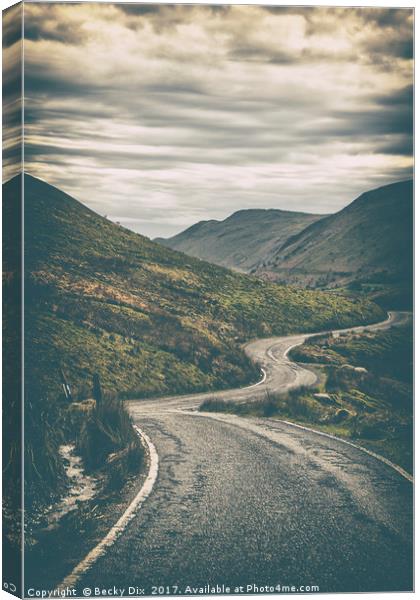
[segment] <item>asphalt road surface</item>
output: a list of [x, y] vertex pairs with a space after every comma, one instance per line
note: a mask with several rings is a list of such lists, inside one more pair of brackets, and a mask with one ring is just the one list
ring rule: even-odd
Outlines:
[[[130, 585], [151, 595], [153, 586], [179, 586], [168, 590], [185, 593], [187, 586], [196, 587], [208, 585], [245, 586], [319, 586], [319, 592], [400, 591], [412, 590], [412, 483], [390, 467], [362, 451], [339, 441], [276, 420], [238, 417], [225, 414], [199, 413], [195, 410], [206, 397], [220, 397], [243, 401], [264, 394], [266, 389], [278, 391], [315, 380], [313, 373], [290, 362], [286, 355], [288, 349], [309, 336], [298, 336], [258, 340], [247, 345], [246, 352], [264, 368], [263, 383], [238, 390], [129, 403], [132, 415], [155, 444], [159, 457], [159, 475], [151, 494], [122, 535], [102, 558], [82, 578], [77, 587], [123, 588], [127, 596]], [[368, 327], [377, 329], [404, 322], [408, 317], [402, 313], [392, 313], [386, 323]]]

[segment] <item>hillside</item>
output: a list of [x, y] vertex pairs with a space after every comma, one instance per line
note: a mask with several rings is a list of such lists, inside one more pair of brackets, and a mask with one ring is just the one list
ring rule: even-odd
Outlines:
[[[26, 374], [29, 391], [34, 382], [52, 398], [60, 392], [59, 367], [63, 369], [76, 396], [83, 397], [89, 394], [93, 373], [99, 372], [104, 390], [139, 397], [241, 385], [258, 376], [256, 367], [251, 367], [240, 348], [240, 343], [250, 338], [303, 330], [317, 330], [378, 320], [384, 316], [381, 309], [365, 300], [354, 301], [337, 295], [293, 289], [272, 284], [216, 266], [168, 249], [106, 220], [60, 190], [25, 174], [25, 212], [26, 234], [25, 261], [26, 327]], [[12, 202], [20, 181], [16, 178], [4, 185], [4, 201]]]
[[168, 247], [216, 264], [244, 272], [248, 272], [254, 267], [262, 262], [269, 260], [273, 255], [291, 236], [295, 235], [312, 223], [318, 220], [322, 216], [304, 213], [271, 209], [250, 209], [237, 211], [222, 221], [212, 220], [199, 222], [177, 235], [167, 239], [157, 237], [156, 241]]
[[407, 284], [412, 280], [413, 222], [413, 181], [404, 181], [378, 188], [363, 194], [339, 212], [315, 222], [287, 241], [274, 254], [269, 261], [254, 270], [256, 274], [273, 280], [317, 286], [347, 283], [351, 281]]

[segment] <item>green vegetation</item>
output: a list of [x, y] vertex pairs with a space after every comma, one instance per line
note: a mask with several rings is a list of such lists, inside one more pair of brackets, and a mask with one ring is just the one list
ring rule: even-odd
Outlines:
[[337, 327], [380, 320], [385, 315], [377, 305], [363, 299], [353, 300], [336, 295], [277, 286], [178, 253], [107, 221], [60, 191], [26, 175], [26, 219], [32, 226], [27, 228], [26, 263], [26, 344], [28, 376], [40, 382], [44, 389], [57, 393], [60, 387], [59, 368], [64, 370], [75, 396], [83, 398], [95, 372], [99, 373], [105, 391], [136, 397], [225, 388], [244, 384], [258, 377], [257, 367], [251, 365], [239, 345], [250, 338]]
[[72, 443], [83, 460], [85, 471], [101, 479], [103, 491], [111, 493], [120, 489], [131, 475], [139, 472], [143, 464], [144, 452], [139, 437], [133, 428], [131, 419], [122, 401], [110, 395], [101, 396], [94, 399], [95, 389], [89, 400], [68, 402], [63, 394], [53, 401], [36, 387], [31, 390], [31, 401], [25, 412], [25, 486], [32, 492], [26, 495], [25, 505], [27, 522], [35, 518], [39, 509], [55, 500], [58, 494], [65, 493], [68, 482], [59, 453], [59, 445]]
[[[70, 408], [71, 416], [70, 420], [73, 440], [75, 439], [77, 451], [82, 457], [86, 470], [90, 473], [99, 473], [105, 477], [105, 489], [112, 491], [120, 489], [129, 476], [139, 472], [142, 466], [144, 458], [143, 449], [138, 436], [133, 428], [131, 419], [122, 401], [111, 397], [105, 397], [100, 401], [96, 401], [93, 405], [88, 402], [74, 403]], [[73, 427], [75, 421], [79, 421], [79, 427]]]
[[201, 404], [200, 410], [206, 412], [223, 412], [237, 414], [238, 416], [277, 417], [288, 418], [304, 422], [309, 422], [320, 416], [320, 412], [316, 401], [312, 399], [312, 395], [319, 388], [313, 387], [309, 390], [303, 387], [300, 387], [281, 394], [274, 394], [267, 391], [264, 398], [254, 401], [242, 403], [237, 403], [234, 401], [226, 401], [222, 399], [208, 399]]
[[351, 283], [347, 288], [342, 290], [342, 293], [347, 293], [353, 297], [362, 296], [370, 299], [383, 308], [387, 310], [413, 311], [413, 289], [412, 282], [407, 283], [401, 282], [389, 282], [385, 283], [368, 280], [358, 280]]
[[[69, 565], [74, 565], [97, 544], [115, 523], [117, 515], [121, 514], [138, 490], [138, 482], [142, 483], [145, 474], [140, 472], [144, 464], [144, 452], [139, 437], [132, 426], [131, 420], [121, 400], [98, 393], [99, 379], [93, 385], [93, 398], [64, 405], [60, 411], [61, 421], [59, 432], [66, 444], [75, 447], [74, 453], [82, 457], [84, 473], [94, 478], [95, 493], [92, 497], [88, 496], [77, 504], [77, 509], [69, 511], [61, 516], [59, 524], [51, 518], [51, 505], [56, 500], [59, 492], [74, 494], [74, 490], [66, 490], [67, 477], [58, 482], [54, 474], [64, 467], [57, 460], [56, 471], [52, 470], [53, 479], [42, 481], [32, 479], [27, 497], [25, 516], [26, 529], [25, 550], [28, 567], [26, 575], [29, 579], [41, 578], [52, 588], [69, 573]], [[46, 448], [40, 434], [34, 440], [43, 453], [36, 452], [37, 463], [43, 470], [51, 458], [58, 457], [58, 448], [45, 454]], [[50, 507], [45, 513], [45, 505]]]
[[[348, 326], [380, 320], [385, 314], [378, 306], [362, 298], [354, 300], [334, 294], [307, 291], [274, 285], [175, 252], [108, 221], [57, 189], [25, 174], [25, 384], [26, 390], [25, 407], [30, 441], [25, 451], [29, 453], [27, 478], [35, 500], [46, 502], [65, 486], [63, 468], [57, 457], [58, 448], [68, 434], [68, 402], [62, 396], [61, 369], [68, 380], [74, 399], [81, 401], [91, 396], [93, 374], [98, 373], [106, 395], [111, 394], [121, 397], [143, 397], [239, 386], [257, 378], [258, 371], [241, 350], [240, 343], [255, 337]], [[132, 442], [126, 417], [111, 403], [106, 407], [96, 407], [80, 430], [78, 444], [88, 464], [94, 458], [93, 439], [107, 448], [101, 462], [116, 453], [121, 460], [114, 479], [121, 479], [130, 471], [131, 457], [118, 454]], [[3, 199], [8, 206], [15, 207], [20, 187], [20, 177], [4, 185]]]
[[349, 363], [359, 367], [364, 367], [369, 371], [381, 377], [397, 380], [408, 384], [412, 384], [413, 370], [413, 356], [412, 347], [413, 339], [412, 328], [407, 326], [395, 326], [383, 331], [341, 334], [337, 336], [314, 336], [308, 339], [306, 343], [290, 350], [289, 357], [298, 362], [326, 364], [338, 367]]
[[299, 388], [284, 394], [270, 395], [261, 401], [238, 404], [213, 399], [202, 404], [201, 411], [232, 412], [238, 415], [283, 418], [314, 426], [318, 429], [357, 441], [362, 445], [382, 454], [411, 472], [413, 467], [413, 379], [413, 338], [412, 327], [393, 327], [385, 331], [342, 334], [338, 338], [328, 335], [311, 337], [304, 345], [292, 349], [290, 356], [294, 360], [322, 367], [321, 384], [310, 388]]

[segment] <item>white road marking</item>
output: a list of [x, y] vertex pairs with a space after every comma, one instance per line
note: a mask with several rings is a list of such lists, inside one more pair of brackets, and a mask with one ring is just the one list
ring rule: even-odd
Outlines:
[[[413, 483], [413, 477], [401, 467], [381, 455], [347, 440], [331, 434], [292, 422], [280, 419], [267, 419], [268, 422], [277, 423], [281, 423], [332, 439], [335, 441], [345, 444], [365, 453], [390, 467], [407, 480]], [[213, 413], [196, 411], [188, 411], [189, 415], [198, 417], [214, 419], [220, 422], [226, 423], [240, 427], [248, 431], [252, 431], [263, 437], [276, 441], [276, 439], [272, 437], [272, 433], [268, 431], [258, 423], [254, 423], [247, 419], [238, 415], [227, 413]], [[185, 412], [180, 409], [172, 409], [170, 412], [179, 413]]]
[[401, 467], [381, 455], [374, 452], [366, 448], [344, 439], [329, 433], [313, 429], [312, 428], [284, 420], [274, 420], [273, 418], [274, 423], [279, 421], [291, 426], [311, 432], [334, 440], [353, 447], [359, 450], [364, 452], [382, 462], [396, 471], [402, 476], [413, 484], [414, 479], [412, 475], [411, 475]]
[[134, 516], [140, 506], [150, 494], [157, 478], [159, 461], [158, 455], [154, 445], [149, 438], [136, 424], [134, 427], [138, 434], [144, 447], [148, 450], [150, 463], [148, 476], [144, 482], [142, 487], [123, 514], [105, 536], [86, 556], [61, 583], [57, 589], [63, 589], [67, 587], [74, 587], [77, 582], [107, 550], [116, 540], [123, 531]]
[[253, 388], [262, 384], [266, 381], [267, 375], [266, 370], [263, 368], [261, 368], [261, 370], [263, 374], [262, 379], [256, 383], [239, 389], [249, 389]]
[[[406, 471], [401, 467], [383, 456], [347, 440], [334, 435], [295, 423], [289, 421], [277, 419], [272, 421], [279, 422], [323, 436], [353, 447], [369, 455], [390, 467], [413, 484], [413, 476]], [[284, 362], [275, 357], [272, 350], [279, 342], [275, 343], [265, 352], [273, 361], [298, 370], [305, 370], [310, 373], [314, 373], [309, 368], [303, 369], [288, 358], [288, 354], [292, 348], [296, 347], [302, 344], [309, 338], [321, 334], [317, 333], [305, 335], [300, 341], [294, 343], [287, 347], [283, 354]], [[379, 323], [358, 327], [331, 331], [331, 333], [339, 333], [364, 329], [380, 329], [385, 327], [395, 320], [395, 312], [390, 311], [386, 320]], [[216, 414], [194, 411], [195, 416], [206, 416], [223, 422], [223, 418], [217, 418]], [[248, 387], [253, 387], [263, 382], [261, 382]], [[295, 379], [297, 374], [294, 372]]]
[[[77, 582], [106, 551], [116, 540], [134, 516], [137, 510], [150, 494], [157, 478], [159, 458], [154, 445], [149, 438], [138, 426], [134, 426], [141, 439], [143, 444], [149, 451], [150, 460], [149, 473], [141, 489], [120, 518], [101, 541], [87, 555], [60, 584], [57, 588], [73, 587]], [[288, 425], [330, 438], [353, 447], [364, 452], [391, 467], [408, 481], [413, 482], [413, 477], [403, 469], [382, 456], [360, 446], [336, 436], [287, 421], [280, 421]], [[394, 313], [388, 313], [387, 320], [375, 325], [338, 330], [337, 332], [342, 332], [361, 329], [376, 328], [388, 324], [394, 317]], [[288, 359], [287, 355], [292, 348], [301, 344], [308, 338], [318, 334], [307, 334], [303, 339], [287, 348], [283, 355], [290, 365], [300, 367]], [[221, 415], [189, 411], [190, 415], [205, 417], [223, 421]], [[249, 389], [263, 384], [267, 378], [267, 373], [265, 369], [261, 368], [263, 375], [260, 381], [256, 383], [241, 389]], [[273, 344], [267, 351], [267, 355], [275, 362], [281, 362], [272, 354], [272, 348], [277, 344]], [[259, 433], [267, 437], [267, 432], [262, 428], [254, 425], [254, 429], [259, 429]], [[170, 411], [178, 412], [176, 408]]]

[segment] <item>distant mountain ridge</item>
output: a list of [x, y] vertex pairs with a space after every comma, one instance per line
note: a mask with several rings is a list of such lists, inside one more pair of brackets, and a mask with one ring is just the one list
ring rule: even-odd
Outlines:
[[272, 281], [308, 287], [335, 287], [346, 284], [374, 279], [392, 283], [399, 282], [406, 284], [412, 280], [413, 224], [413, 180], [407, 180], [380, 187], [363, 194], [337, 213], [327, 216], [274, 210], [256, 210], [238, 211], [223, 221], [202, 221], [168, 240], [157, 239], [160, 243], [191, 255]]
[[312, 224], [296, 235], [287, 240], [264, 265], [260, 265], [252, 272], [272, 280], [312, 285], [328, 285], [353, 281], [380, 280], [384, 282], [407, 282], [412, 279], [413, 257], [413, 183], [411, 179], [378, 188], [363, 194], [343, 209]]
[[308, 225], [323, 217], [319, 215], [274, 209], [247, 209], [238, 211], [221, 221], [213, 220], [198, 222], [179, 234], [167, 239], [158, 238], [154, 241], [171, 248], [216, 264], [244, 272], [249, 272], [263, 261], [269, 260], [282, 245], [292, 236], [300, 232]]

